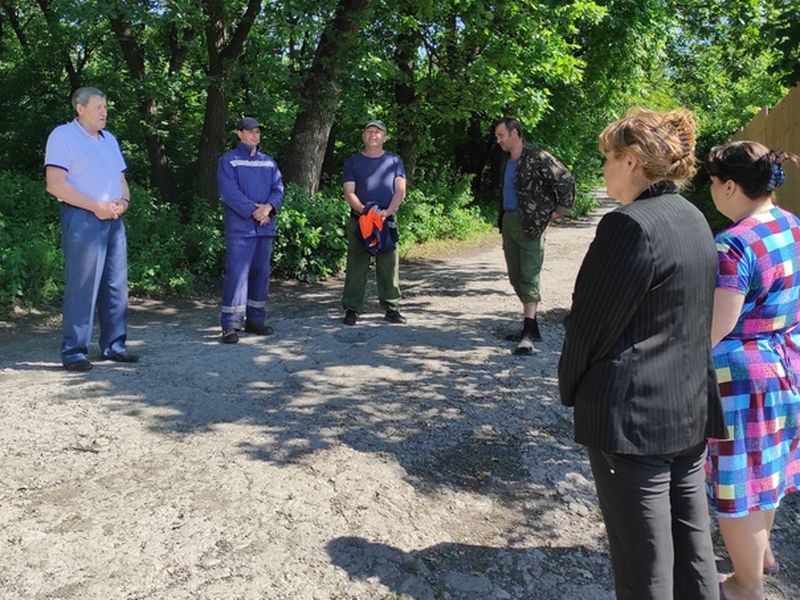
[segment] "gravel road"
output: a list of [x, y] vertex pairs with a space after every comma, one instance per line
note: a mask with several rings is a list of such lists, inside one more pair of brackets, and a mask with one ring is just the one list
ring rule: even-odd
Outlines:
[[[340, 279], [314, 285], [275, 281], [270, 306], [271, 338], [244, 337], [233, 347], [218, 344], [217, 299], [164, 302], [134, 300], [131, 305], [130, 348], [144, 357], [138, 365], [98, 363], [89, 374], [68, 373], [59, 368], [59, 319], [30, 316], [0, 327], [0, 543], [0, 598], [73, 599], [244, 598], [302, 600], [572, 599], [609, 600], [613, 597], [604, 531], [585, 454], [571, 439], [571, 413], [557, 399], [556, 366], [575, 274], [601, 214], [612, 206], [606, 201], [595, 215], [548, 229], [541, 310], [544, 340], [531, 357], [515, 357], [503, 336], [519, 326], [518, 304], [506, 279], [499, 239], [434, 259], [401, 264], [406, 326], [386, 324], [375, 301], [355, 328], [341, 325]], [[791, 497], [780, 510], [774, 541], [785, 571], [769, 579], [769, 600], [800, 598], [800, 502]], [[727, 567], [719, 545], [720, 568]]]

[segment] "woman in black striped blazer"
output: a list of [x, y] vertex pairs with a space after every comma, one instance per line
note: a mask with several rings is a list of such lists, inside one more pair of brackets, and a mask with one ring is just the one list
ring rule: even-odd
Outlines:
[[695, 123], [689, 111], [658, 112], [633, 108], [624, 118], [607, 126], [600, 136], [600, 147], [606, 159], [604, 171], [608, 194], [623, 206], [603, 217], [578, 274], [559, 367], [559, 386], [563, 404], [574, 406], [575, 439], [587, 448], [608, 536], [617, 598], [640, 600], [718, 599], [718, 590], [704, 485], [704, 465], [707, 435], [726, 436], [710, 353], [710, 329], [717, 263], [714, 240], [703, 215], [678, 193], [677, 186], [695, 173]]

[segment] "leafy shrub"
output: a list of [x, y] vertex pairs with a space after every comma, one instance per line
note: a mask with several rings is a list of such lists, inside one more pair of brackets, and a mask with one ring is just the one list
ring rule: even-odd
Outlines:
[[419, 179], [416, 186], [409, 191], [406, 199], [398, 211], [398, 220], [400, 224], [400, 245], [401, 251], [415, 244], [435, 239], [452, 239], [463, 240], [477, 233], [491, 229], [494, 221], [482, 213], [480, 208], [475, 204], [471, 189], [471, 176], [437, 175]]
[[137, 186], [131, 186], [131, 206], [125, 218], [128, 244], [128, 274], [130, 291], [135, 294], [152, 295], [167, 293], [189, 293], [195, 290], [195, 274], [189, 267], [187, 256], [187, 235], [178, 209], [175, 205], [163, 203], [155, 200], [148, 190]]
[[575, 198], [571, 216], [576, 218], [579, 217], [584, 216], [597, 207], [597, 200], [591, 192], [594, 186], [586, 182], [581, 182], [576, 187], [576, 196]]
[[62, 261], [59, 245], [58, 203], [45, 192], [43, 181], [30, 179], [16, 174], [0, 172], [0, 272], [0, 314], [7, 314], [15, 304], [34, 306], [53, 299], [59, 295], [62, 285]]
[[[63, 294], [63, 257], [60, 247], [59, 203], [45, 191], [45, 182], [10, 173], [0, 173], [0, 298], [0, 314], [8, 314], [14, 305], [34, 307], [53, 302]], [[220, 261], [221, 247], [220, 218], [206, 205], [191, 216], [188, 225], [183, 225], [175, 208], [156, 201], [146, 189], [131, 185], [132, 199], [131, 207], [125, 218], [127, 229], [129, 285], [132, 292], [142, 294], [185, 293], [194, 291], [196, 278], [203, 275]]]
[[182, 226], [183, 235], [185, 239], [185, 256], [187, 268], [200, 280], [209, 281], [220, 281], [224, 270], [225, 245], [223, 217], [223, 209], [221, 205], [210, 206], [205, 202], [197, 202], [193, 207], [187, 224]]
[[343, 269], [346, 256], [347, 241], [346, 228], [349, 211], [339, 188], [325, 188], [312, 197], [296, 185], [288, 183], [282, 209], [278, 215], [278, 230], [273, 247], [273, 270], [278, 276], [312, 282], [327, 278]]
[[[160, 202], [145, 188], [131, 185], [131, 207], [125, 217], [128, 245], [128, 271], [130, 292], [141, 295], [186, 294], [197, 292], [199, 282], [219, 282], [223, 272], [225, 249], [222, 206], [197, 201], [187, 216], [177, 205]], [[14, 305], [35, 306], [54, 301], [63, 293], [63, 261], [60, 245], [58, 202], [45, 192], [44, 182], [13, 174], [0, 173], [0, 314], [7, 314]], [[312, 197], [296, 186], [288, 184], [282, 212], [278, 216], [278, 233], [274, 242], [273, 268], [276, 275], [311, 282], [327, 278], [343, 269], [346, 261], [348, 209], [339, 186], [325, 188]], [[399, 212], [402, 251], [415, 244], [438, 238], [462, 239], [492, 227], [495, 219], [490, 206], [484, 213], [474, 203], [468, 178], [434, 174], [418, 180]]]
[[[312, 198], [296, 185], [288, 184], [282, 210], [278, 216], [278, 229], [273, 252], [273, 270], [280, 276], [309, 281], [324, 279], [343, 270], [346, 258], [349, 210], [339, 186], [324, 188]], [[491, 228], [493, 219], [488, 220], [473, 203], [470, 178], [438, 175], [425, 180], [422, 176], [410, 190], [398, 213], [401, 252], [415, 244], [442, 238], [465, 239], [471, 235]]]

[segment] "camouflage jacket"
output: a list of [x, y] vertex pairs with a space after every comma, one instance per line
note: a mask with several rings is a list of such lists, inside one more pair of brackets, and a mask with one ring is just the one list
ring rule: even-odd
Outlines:
[[[549, 153], [535, 146], [526, 144], [521, 154], [514, 178], [521, 223], [525, 235], [532, 238], [540, 236], [545, 230], [554, 211], [567, 215], [573, 204], [575, 193], [575, 181], [573, 176], [565, 166]], [[501, 183], [499, 225], [502, 231], [503, 207], [503, 192]], [[506, 161], [504, 161], [501, 173], [505, 173]]]

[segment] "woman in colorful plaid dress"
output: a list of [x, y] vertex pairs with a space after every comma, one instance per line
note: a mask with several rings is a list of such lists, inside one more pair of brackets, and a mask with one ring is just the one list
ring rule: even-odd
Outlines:
[[730, 440], [709, 440], [707, 470], [709, 499], [719, 518], [719, 527], [735, 572], [721, 578], [720, 598], [734, 600], [764, 599], [763, 573], [775, 573], [779, 567], [768, 543], [775, 512], [783, 496], [800, 487], [800, 311], [800, 218], [774, 205], [774, 191], [786, 178], [781, 164], [788, 159], [797, 162], [797, 156], [772, 150], [756, 142], [740, 141], [713, 148], [705, 162], [711, 178], [711, 192], [716, 208], [734, 223], [716, 236], [719, 264], [712, 330], [713, 356]]

